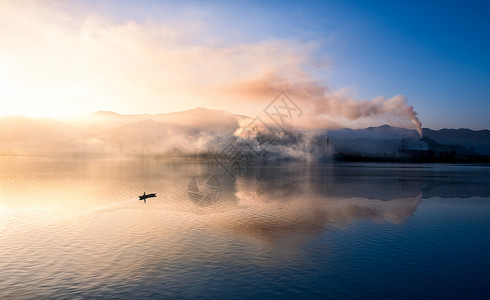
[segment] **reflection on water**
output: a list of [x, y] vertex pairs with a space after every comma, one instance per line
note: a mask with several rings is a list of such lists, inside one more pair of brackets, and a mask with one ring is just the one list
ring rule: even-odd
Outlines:
[[[414, 296], [440, 296], [445, 294], [437, 290], [427, 294], [418, 278], [435, 279], [449, 267], [445, 264], [435, 267], [418, 248], [434, 243], [435, 251], [446, 242], [471, 242], [481, 250], [490, 247], [477, 233], [489, 228], [490, 167], [482, 166], [387, 164], [326, 164], [280, 163], [252, 167], [244, 176], [234, 179], [222, 174], [213, 163], [184, 161], [27, 158], [1, 158], [0, 164], [0, 298], [71, 297], [212, 297], [218, 295], [233, 297], [307, 296], [312, 297], [390, 297], [410, 294]], [[396, 275], [412, 284], [420, 283], [420, 291], [407, 290], [380, 270], [395, 272], [409, 268], [423, 275]], [[486, 252], [478, 251], [461, 262], [471, 274], [490, 275], [470, 259], [490, 260]], [[147, 205], [137, 198], [145, 191], [157, 192], [158, 198], [147, 198]], [[456, 278], [464, 287], [479, 285], [478, 279], [466, 284], [462, 278]], [[391, 288], [377, 288], [384, 279], [392, 282]], [[457, 212], [451, 221], [433, 222]], [[437, 232], [429, 241], [423, 238], [435, 228]], [[459, 260], [452, 256], [453, 264]]]

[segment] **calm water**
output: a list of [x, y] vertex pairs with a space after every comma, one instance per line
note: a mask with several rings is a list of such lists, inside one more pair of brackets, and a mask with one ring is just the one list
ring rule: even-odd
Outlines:
[[[140, 160], [24, 158], [0, 158], [0, 299], [58, 298], [228, 298], [391, 298], [490, 299], [490, 166], [464, 165], [285, 163], [251, 168], [244, 176], [235, 179], [224, 175], [213, 163], [199, 163]], [[201, 191], [206, 174], [215, 174], [214, 189], [200, 206], [187, 195], [197, 185]], [[157, 193], [158, 197], [148, 199], [146, 204], [137, 199], [144, 191]]]

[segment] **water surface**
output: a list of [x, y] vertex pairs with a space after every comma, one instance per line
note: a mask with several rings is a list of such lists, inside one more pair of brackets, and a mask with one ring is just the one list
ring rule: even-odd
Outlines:
[[[252, 167], [242, 176], [228, 177], [212, 162], [167, 161], [148, 159], [18, 158], [0, 158], [0, 298], [24, 299], [37, 298], [237, 298], [430, 298], [489, 299], [490, 292], [490, 167], [482, 165], [322, 163], [274, 163]], [[189, 181], [204, 177], [215, 174], [220, 189], [215, 201], [199, 206], [188, 197]], [[148, 199], [146, 204], [137, 199], [144, 192], [157, 192], [158, 197]]]

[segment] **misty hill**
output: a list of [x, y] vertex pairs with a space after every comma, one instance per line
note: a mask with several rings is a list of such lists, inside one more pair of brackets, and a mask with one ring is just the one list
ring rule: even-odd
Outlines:
[[352, 139], [359, 139], [359, 138], [372, 140], [395, 139], [410, 138], [417, 139], [421, 139], [416, 131], [416, 130], [394, 127], [387, 125], [383, 125], [378, 127], [371, 127], [364, 129], [347, 129], [347, 128], [336, 130], [329, 130], [328, 135], [333, 138]]
[[0, 154], [6, 155], [25, 154], [35, 152], [49, 151], [68, 141], [80, 139], [85, 135], [84, 131], [62, 122], [47, 118], [31, 118], [19, 116], [0, 117]]
[[427, 150], [427, 144], [420, 141], [420, 138], [416, 130], [394, 127], [387, 125], [383, 125], [378, 127], [371, 127], [364, 129], [356, 129], [358, 130], [348, 129], [330, 130], [323, 134], [329, 137], [330, 145], [330, 152], [347, 154], [352, 155], [360, 155], [378, 157], [390, 156], [388, 157], [398, 156], [399, 150], [403, 148], [417, 150]]
[[[158, 122], [151, 119], [136, 122], [113, 128], [104, 131], [94, 137], [104, 145], [105, 149], [111, 152], [139, 154], [160, 154], [171, 153], [175, 154], [184, 153], [197, 153], [208, 152], [212, 149], [218, 151], [215, 146], [219, 141], [220, 137], [230, 136], [236, 128], [236, 125], [226, 130], [218, 127], [211, 129], [204, 127], [199, 127], [185, 126], [177, 124]], [[96, 147], [91, 150], [96, 152]]]
[[144, 114], [136, 115], [124, 115], [109, 111], [99, 111], [94, 113], [76, 116], [69, 118], [63, 118], [59, 120], [74, 127], [79, 128], [88, 132], [94, 133], [108, 129], [124, 125], [130, 123], [141, 121], [149, 118], [149, 115]]
[[46, 118], [33, 118], [13, 116], [0, 118], [0, 155], [22, 155], [29, 154], [56, 155], [62, 153], [112, 153], [133, 154], [137, 153], [152, 154], [171, 151], [176, 153], [199, 152], [207, 152], [227, 136], [231, 136], [238, 126], [238, 120], [246, 117], [233, 114], [224, 111], [201, 108], [197, 108], [187, 111], [156, 115], [142, 114], [125, 115], [107, 111], [100, 111], [95, 113], [57, 120]]
[[468, 129], [450, 129], [432, 130], [424, 127], [423, 132], [423, 136], [429, 138], [434, 141], [440, 144], [449, 145], [458, 145], [462, 146], [467, 149], [472, 150], [479, 154], [490, 155], [490, 130], [480, 130], [476, 131]]
[[[132, 154], [169, 154], [176, 155], [186, 153], [200, 153], [219, 150], [215, 146], [227, 136], [231, 136], [238, 126], [238, 120], [246, 117], [218, 110], [214, 110], [203, 108], [197, 108], [191, 110], [166, 114], [150, 115], [122, 115], [109, 112], [98, 112], [90, 116], [84, 116], [88, 119], [95, 116], [100, 128], [108, 128], [97, 132], [89, 139], [82, 141], [77, 145], [79, 149], [89, 148], [91, 152], [102, 152]], [[87, 126], [92, 125], [88, 122]]]
[[[68, 119], [55, 120], [47, 118], [7, 117], [0, 118], [0, 155], [33, 154], [88, 153], [123, 154], [166, 154], [179, 155], [187, 153], [216, 153], [222, 151], [223, 144], [231, 140], [239, 140], [233, 134], [239, 127], [239, 121], [247, 116], [237, 115], [224, 111], [201, 108], [166, 114], [140, 114], [126, 115], [105, 111], [101, 111]], [[467, 153], [476, 153], [482, 155], [490, 155], [490, 130], [473, 131], [468, 129], [445, 129], [436, 131], [424, 128], [424, 140], [420, 140], [417, 131], [384, 125], [362, 129], [317, 130], [311, 131], [295, 130], [285, 133], [280, 133], [272, 139], [263, 134], [255, 135], [253, 143], [258, 146], [265, 141], [274, 141], [267, 151], [275, 153], [280, 157], [289, 156], [300, 158], [306, 154], [327, 155], [338, 153], [378, 157], [396, 157], [402, 148], [408, 151], [426, 151], [430, 149], [437, 151], [463, 150]]]
[[163, 114], [159, 114], [151, 117], [152, 120], [184, 126], [200, 128], [208, 130], [223, 131], [235, 131], [238, 125], [238, 120], [249, 117], [233, 114], [226, 111], [209, 109], [200, 107], [186, 111]]
[[135, 123], [146, 120], [152, 120], [158, 122], [188, 127], [192, 127], [204, 129], [225, 130], [235, 130], [238, 124], [238, 120], [247, 116], [237, 115], [225, 111], [203, 108], [200, 107], [185, 111], [162, 114], [136, 114], [124, 115], [109, 111], [100, 111], [90, 114], [83, 115], [62, 119], [62, 121], [73, 126], [94, 132], [101, 131], [126, 125], [131, 123]]
[[396, 155], [402, 148], [406, 150], [431, 150], [438, 154], [441, 152], [455, 152], [455, 156], [490, 155], [490, 130], [484, 130], [475, 131], [467, 129], [451, 129], [433, 130], [426, 128], [423, 129], [423, 137], [422, 141], [415, 130], [394, 127], [387, 125], [376, 127], [371, 127], [364, 129], [355, 130], [349, 129], [331, 130], [326, 133], [329, 137], [332, 144], [333, 152], [354, 153], [370, 156], [385, 156]]

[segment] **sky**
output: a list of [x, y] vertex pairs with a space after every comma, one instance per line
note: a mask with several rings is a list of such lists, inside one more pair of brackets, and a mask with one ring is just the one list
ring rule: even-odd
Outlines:
[[305, 111], [303, 125], [321, 128], [347, 127], [358, 128], [386, 124], [414, 129], [419, 119], [423, 127], [490, 129], [489, 109], [490, 105], [490, 21], [487, 17], [490, 4], [484, 1], [273, 1], [141, 1], [115, 0], [61, 1], [0, 0], [0, 115], [15, 115], [60, 117], [108, 110], [120, 113], [165, 113], [203, 107], [226, 110], [233, 113], [255, 116], [282, 90]]

